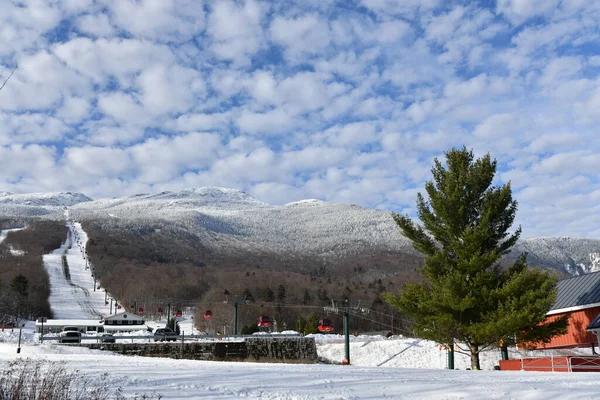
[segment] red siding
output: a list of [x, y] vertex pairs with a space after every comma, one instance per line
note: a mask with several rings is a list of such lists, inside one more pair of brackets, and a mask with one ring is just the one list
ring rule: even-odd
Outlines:
[[[564, 335], [558, 336], [552, 339], [546, 346], [541, 345], [535, 346], [538, 348], [546, 348], [563, 347], [580, 345], [588, 347], [592, 343], [597, 343], [597, 338], [595, 334], [586, 332], [586, 328], [594, 318], [600, 314], [600, 307], [595, 307], [587, 309], [571, 312], [571, 316], [569, 322], [568, 332]], [[563, 313], [550, 316], [546, 320], [552, 321], [568, 313]]]

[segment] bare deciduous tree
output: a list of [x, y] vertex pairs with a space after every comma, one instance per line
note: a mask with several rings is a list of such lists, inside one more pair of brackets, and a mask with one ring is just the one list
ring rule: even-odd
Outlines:
[[[15, 71], [17, 67], [15, 66], [11, 71], [7, 78], [4, 80], [0, 86], [0, 91], [2, 90], [10, 78], [11, 78]], [[0, 72], [0, 83], [2, 80], [2, 78], [4, 74], [4, 70], [3, 70], [1, 71]]]

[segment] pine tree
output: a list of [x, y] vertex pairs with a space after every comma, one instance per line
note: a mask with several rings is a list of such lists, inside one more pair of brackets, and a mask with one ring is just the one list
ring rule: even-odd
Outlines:
[[317, 327], [319, 321], [319, 317], [316, 313], [312, 312], [310, 313], [309, 313], [306, 319], [306, 324], [305, 324], [303, 333], [306, 335], [310, 334], [314, 334], [319, 332]]
[[277, 290], [277, 301], [281, 303], [285, 301], [286, 297], [286, 291], [285, 287], [281, 284], [280, 284]]
[[11, 282], [10, 286], [12, 291], [19, 296], [23, 297], [27, 297], [28, 295], [28, 290], [29, 284], [28, 280], [24, 275], [20, 274], [16, 276], [15, 276]]
[[520, 226], [513, 234], [508, 232], [513, 223], [518, 203], [513, 199], [510, 184], [491, 186], [496, 170], [496, 161], [491, 161], [489, 154], [480, 159], [475, 160], [472, 152], [463, 147], [446, 152], [447, 170], [437, 158], [432, 169], [433, 179], [425, 184], [428, 201], [419, 193], [417, 197], [417, 212], [422, 225], [415, 224], [407, 215], [391, 214], [403, 233], [425, 258], [421, 271], [426, 281], [406, 284], [397, 295], [385, 294], [385, 300], [414, 320], [414, 332], [421, 337], [444, 343], [453, 343], [454, 339], [466, 344], [471, 355], [472, 369], [479, 368], [479, 352], [498, 345], [501, 338], [506, 343], [512, 340], [548, 343], [552, 336], [566, 332], [568, 317], [545, 323], [546, 315], [555, 300], [557, 278], [549, 273], [528, 268], [523, 255], [508, 268], [501, 268], [499, 261], [517, 241], [521, 232]]
[[303, 297], [303, 304], [306, 305], [311, 303], [312, 299], [312, 298], [308, 289], [305, 289]]

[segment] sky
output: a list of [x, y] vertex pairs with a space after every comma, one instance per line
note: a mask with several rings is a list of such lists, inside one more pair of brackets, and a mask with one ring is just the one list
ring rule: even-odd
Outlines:
[[586, 0], [508, 0], [454, 1], [432, 0], [313, 0], [291, 1], [229, 0], [4, 0], [0, 17], [0, 83], [16, 68], [0, 94], [0, 190], [16, 193], [71, 191], [99, 198], [208, 186], [240, 189], [265, 202], [279, 204], [310, 198], [361, 205], [415, 216], [416, 195], [430, 178], [433, 159], [454, 147], [465, 146], [479, 156], [488, 153], [499, 162], [495, 184], [510, 183], [519, 206], [515, 223], [523, 227], [522, 237], [561, 236], [600, 238], [600, 180], [596, 171], [600, 160], [598, 134], [600, 99], [600, 3]]

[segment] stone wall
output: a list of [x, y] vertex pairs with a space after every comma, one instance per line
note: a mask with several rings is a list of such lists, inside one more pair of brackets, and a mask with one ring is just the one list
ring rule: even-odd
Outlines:
[[86, 347], [116, 352], [125, 355], [135, 355], [147, 357], [161, 357], [213, 361], [241, 361], [295, 363], [315, 363], [317, 359], [317, 353], [314, 338], [299, 337], [287, 338], [252, 337], [237, 341], [189, 342], [133, 343], [116, 343], [112, 344], [106, 343], [80, 344]]

